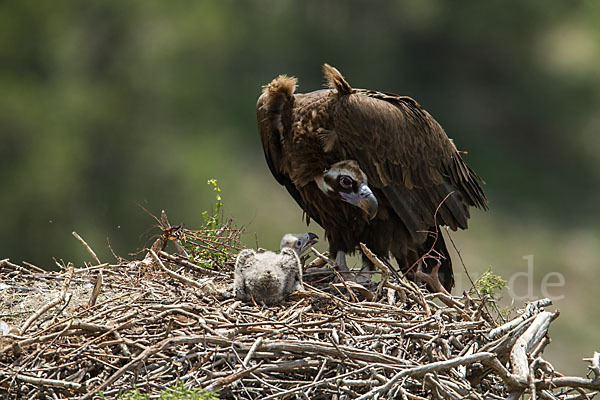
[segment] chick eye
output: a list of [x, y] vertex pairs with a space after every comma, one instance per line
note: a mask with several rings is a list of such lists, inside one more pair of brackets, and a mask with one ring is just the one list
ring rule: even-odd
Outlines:
[[344, 176], [341, 176], [339, 180], [341, 186], [345, 188], [350, 188], [352, 187], [353, 179], [348, 176]]
[[301, 240], [298, 240], [296, 243], [296, 247], [300, 248], [302, 244]]

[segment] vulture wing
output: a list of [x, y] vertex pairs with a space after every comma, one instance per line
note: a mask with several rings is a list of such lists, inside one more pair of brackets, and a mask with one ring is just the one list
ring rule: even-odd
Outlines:
[[466, 228], [469, 216], [468, 205], [487, 209], [487, 200], [480, 186], [481, 179], [465, 164], [453, 143], [432, 116], [411, 98], [367, 90], [352, 89], [336, 69], [325, 64], [325, 73], [331, 88], [337, 91], [337, 101], [333, 102], [332, 119], [334, 126], [323, 140], [325, 151], [339, 152], [342, 159], [355, 159], [369, 179], [369, 185], [380, 189], [411, 233], [423, 239], [421, 232], [435, 225], [448, 225], [451, 229]]
[[289, 131], [291, 122], [291, 115], [293, 103], [292, 99], [297, 82], [296, 78], [282, 76], [264, 87], [263, 93], [258, 99], [256, 108], [259, 133], [267, 163], [271, 172], [279, 184], [283, 185], [301, 208], [306, 210], [300, 194], [289, 175], [290, 167], [290, 159], [283, 147], [284, 143], [283, 136], [285, 131]]

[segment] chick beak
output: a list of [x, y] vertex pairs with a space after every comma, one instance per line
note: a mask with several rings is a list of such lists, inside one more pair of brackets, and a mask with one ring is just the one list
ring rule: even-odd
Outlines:
[[302, 243], [300, 250], [300, 254], [305, 253], [303, 252], [311, 246], [318, 242], [318, 236], [311, 232], [306, 233], [302, 234], [300, 239]]

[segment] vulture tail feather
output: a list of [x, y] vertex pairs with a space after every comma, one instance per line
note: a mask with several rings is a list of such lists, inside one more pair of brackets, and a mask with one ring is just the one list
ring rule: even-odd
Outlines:
[[323, 72], [327, 82], [328, 87], [332, 89], [336, 89], [340, 95], [350, 94], [352, 91], [351, 87], [342, 75], [337, 69], [333, 67], [328, 64], [323, 64]]

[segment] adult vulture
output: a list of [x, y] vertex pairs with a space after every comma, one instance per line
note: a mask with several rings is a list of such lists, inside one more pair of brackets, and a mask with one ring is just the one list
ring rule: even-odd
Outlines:
[[[451, 262], [440, 228], [447, 225], [451, 230], [466, 229], [470, 205], [487, 210], [487, 200], [480, 185], [482, 181], [473, 170], [466, 165], [456, 147], [433, 117], [412, 98], [370, 90], [352, 88], [338, 70], [325, 63], [324, 72], [328, 88], [303, 94], [294, 94], [298, 79], [281, 75], [265, 86], [257, 104], [257, 117], [259, 132], [268, 166], [277, 181], [282, 184], [305, 212], [307, 223], [312, 219], [324, 228], [331, 254], [342, 268], [346, 268], [345, 254], [354, 252], [362, 242], [382, 259], [389, 260], [390, 252], [405, 273], [425, 272], [430, 274], [429, 288], [450, 291], [454, 284]], [[369, 265], [368, 259], [363, 255], [363, 265]]]

